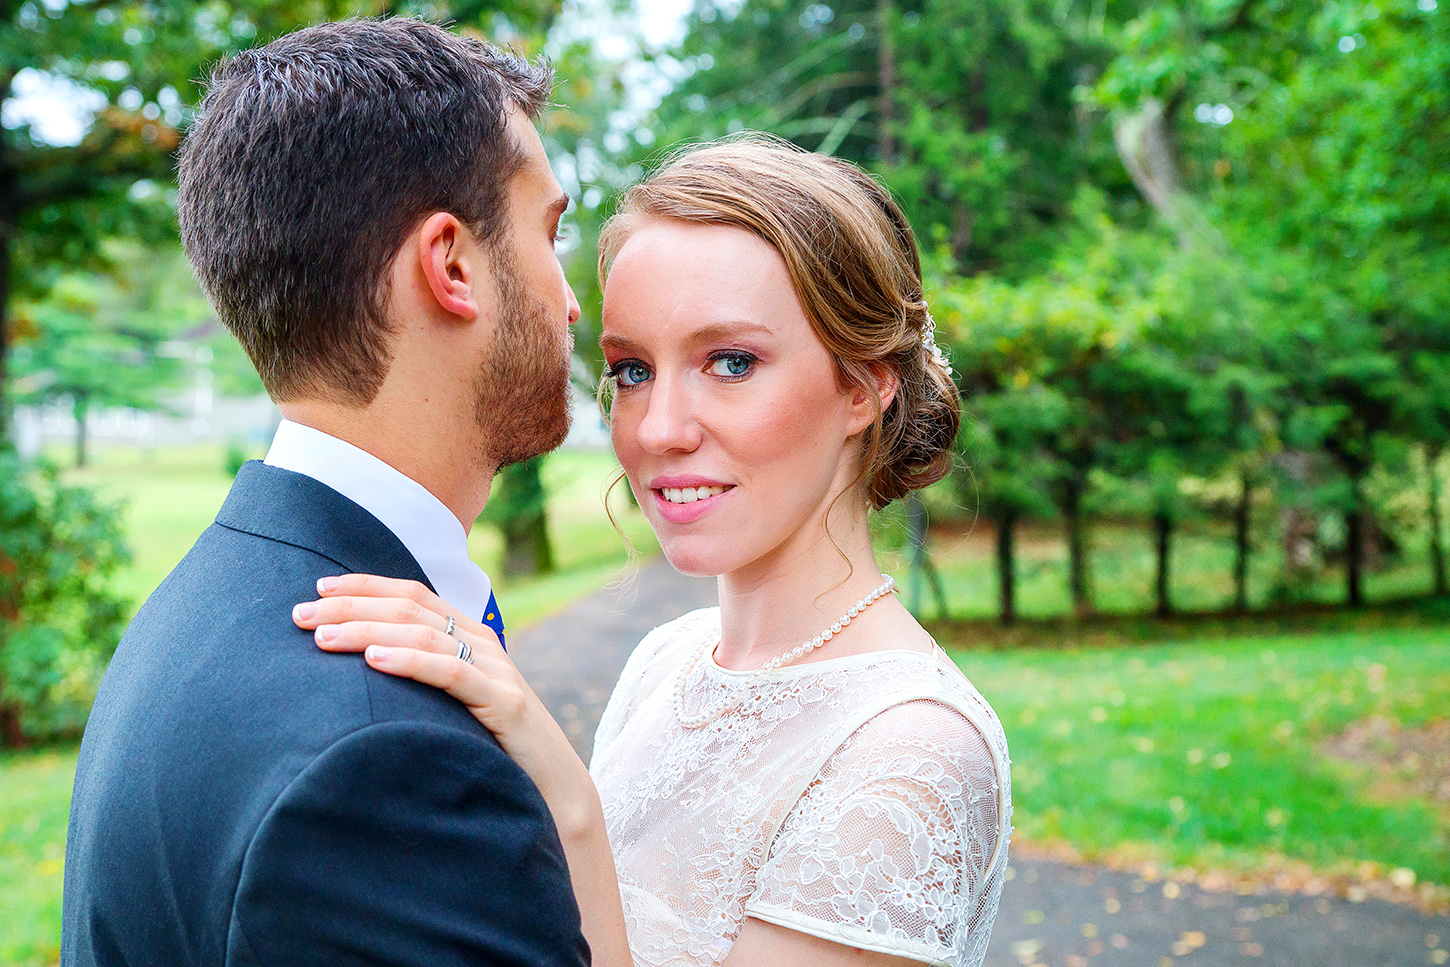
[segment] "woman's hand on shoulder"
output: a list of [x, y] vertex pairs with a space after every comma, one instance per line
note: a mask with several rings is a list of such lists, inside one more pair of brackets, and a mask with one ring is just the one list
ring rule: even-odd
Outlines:
[[[363, 574], [349, 574], [318, 581], [319, 599], [296, 605], [292, 618], [301, 629], [313, 631], [317, 647], [332, 652], [362, 652], [368, 665], [377, 670], [439, 688], [461, 702], [539, 786], [562, 833], [569, 823], [592, 823], [597, 799], [585, 768], [565, 736], [506, 653], [492, 629], [456, 611], [421, 583]], [[470, 649], [469, 662], [459, 658], [463, 643]]]
[[[292, 615], [298, 627], [313, 631], [318, 647], [332, 652], [362, 652], [368, 664], [379, 671], [440, 688], [464, 704], [475, 717], [497, 737], [501, 746], [524, 770], [540, 790], [561, 836], [585, 931], [597, 965], [628, 965], [630, 961], [616, 875], [599, 797], [586, 768], [560, 728], [506, 654], [493, 630], [455, 611], [421, 583], [352, 573], [318, 581], [319, 599], [298, 604]], [[471, 663], [459, 658], [463, 642], [471, 648]]]

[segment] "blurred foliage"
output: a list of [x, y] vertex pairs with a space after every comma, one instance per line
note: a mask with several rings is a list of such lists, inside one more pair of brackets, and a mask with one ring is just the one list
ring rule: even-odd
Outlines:
[[[1071, 594], [1080, 613], [1093, 609], [1090, 520], [1107, 512], [1152, 522], [1159, 563], [1158, 611], [1172, 611], [1172, 542], [1183, 521], [1216, 516], [1235, 522], [1239, 588], [1266, 542], [1283, 544], [1282, 596], [1293, 598], [1323, 567], [1344, 565], [1346, 601], [1361, 602], [1364, 568], [1411, 543], [1405, 507], [1417, 507], [1438, 589], [1445, 590], [1440, 475], [1402, 469], [1439, 466], [1450, 435], [1450, 15], [1432, 0], [1295, 4], [1274, 0], [997, 0], [965, 5], [944, 0], [696, 0], [678, 46], [650, 50], [625, 0], [559, 6], [550, 0], [435, 3], [124, 0], [103, 5], [23, 2], [0, 27], [13, 89], [24, 68], [85, 91], [98, 109], [89, 134], [72, 148], [41, 143], [23, 122], [8, 130], [0, 166], [15, 172], [8, 202], [22, 327], [50, 326], [63, 342], [80, 281], [112, 273], [107, 238], [161, 239], [173, 232], [169, 159], [210, 61], [316, 19], [352, 14], [421, 13], [552, 58], [559, 70], [558, 106], [539, 125], [561, 181], [576, 200], [560, 255], [585, 312], [576, 330], [580, 385], [592, 389], [600, 368], [595, 250], [599, 228], [621, 190], [684, 143], [760, 128], [869, 167], [900, 196], [923, 242], [928, 287], [967, 398], [958, 504], [978, 506], [997, 526], [1004, 615], [1011, 617], [1012, 529], [1021, 521], [1060, 520], [1068, 532]], [[500, 481], [497, 506], [537, 506], [537, 475], [521, 467]], [[236, 372], [235, 387], [256, 388], [235, 349], [218, 372]], [[93, 351], [111, 337], [92, 315]], [[1404, 479], [1393, 495], [1375, 480]]]
[[209, 321], [210, 313], [179, 257], [161, 258], [137, 244], [109, 243], [103, 247], [110, 270], [106, 274], [71, 271], [60, 276], [44, 299], [33, 302], [21, 300], [14, 310], [17, 338], [11, 363], [12, 397], [18, 403], [41, 404], [62, 400], [71, 405], [77, 425], [75, 464], [82, 467], [86, 463], [87, 413], [99, 407], [164, 408], [164, 395], [175, 387], [184, 370], [176, 348], [166, 344], [186, 327]]
[[78, 732], [83, 725], [101, 675], [118, 642], [130, 612], [130, 604], [111, 589], [111, 578], [129, 560], [118, 509], [96, 501], [87, 490], [62, 484], [54, 467], [27, 468], [12, 453], [0, 451], [0, 743], [11, 745], [63, 732]]

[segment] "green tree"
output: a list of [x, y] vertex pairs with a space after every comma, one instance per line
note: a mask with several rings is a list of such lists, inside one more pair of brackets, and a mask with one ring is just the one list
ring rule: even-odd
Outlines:
[[96, 502], [86, 490], [63, 485], [54, 469], [27, 470], [12, 452], [0, 451], [0, 744], [19, 746], [33, 736], [80, 729], [101, 673], [114, 650], [129, 613], [129, 603], [111, 591], [111, 577], [128, 559], [118, 510]]
[[1057, 389], [1038, 378], [1045, 368], [1030, 328], [1030, 317], [1013, 310], [1015, 290], [994, 280], [980, 279], [937, 300], [943, 338], [951, 335], [955, 370], [962, 389], [966, 417], [959, 443], [967, 473], [957, 476], [966, 503], [977, 502], [994, 527], [1000, 622], [1008, 626], [1016, 621], [1016, 528], [1024, 520], [1051, 515], [1054, 507], [1047, 492], [1055, 470], [1049, 452], [1049, 442], [1070, 417], [1071, 403]]
[[165, 356], [163, 344], [178, 328], [211, 318], [179, 258], [159, 258], [147, 249], [109, 245], [111, 272], [106, 276], [72, 273], [61, 276], [45, 299], [33, 304], [21, 303], [16, 314], [18, 332], [13, 361], [15, 398], [22, 403], [39, 404], [61, 399], [70, 401], [77, 424], [75, 464], [83, 467], [87, 460], [87, 416], [96, 407], [164, 408], [164, 393], [173, 387], [182, 370], [178, 360]]
[[537, 457], [505, 467], [497, 476], [497, 493], [490, 499], [482, 518], [499, 528], [504, 540], [504, 550], [501, 565], [502, 573], [509, 577], [550, 573], [556, 568], [547, 527], [547, 494], [542, 481], [541, 469], [544, 457]]
[[[1106, 471], [1130, 427], [1120, 419], [1131, 388], [1125, 353], [1154, 316], [1154, 306], [1126, 290], [1111, 292], [1102, 288], [1103, 279], [1066, 258], [1051, 272], [1012, 284], [986, 276], [963, 280], [957, 287], [943, 291], [938, 299], [966, 390], [969, 422], [979, 422], [992, 437], [986, 451], [996, 462], [981, 478], [993, 488], [983, 499], [1010, 523], [1009, 508], [1019, 514], [1035, 504], [1037, 494], [1045, 490], [1063, 522], [1068, 552], [1068, 586], [1075, 613], [1083, 616], [1092, 610], [1089, 513], [1094, 473]], [[999, 575], [1011, 574], [1010, 547], [999, 549]]]
[[997, 0], [965, 5], [948, 0], [875, 0], [833, 5], [748, 0], [743, 5], [702, 3], [689, 19], [686, 39], [675, 55], [685, 76], [660, 105], [656, 124], [665, 143], [718, 137], [743, 128], [769, 131], [813, 150], [840, 156], [875, 169], [900, 196], [920, 236], [946, 245], [959, 272], [989, 269], [1013, 275], [1042, 266], [1052, 255], [1055, 236], [1080, 185], [1094, 180], [1115, 197], [1131, 191], [1102, 132], [1090, 124], [1075, 96], [1075, 86], [1101, 69], [1111, 53], [1095, 36], [1093, 5], [1032, 0]]

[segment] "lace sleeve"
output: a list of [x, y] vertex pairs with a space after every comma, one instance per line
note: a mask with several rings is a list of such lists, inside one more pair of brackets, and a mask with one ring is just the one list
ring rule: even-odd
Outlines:
[[781, 824], [744, 913], [805, 933], [857, 947], [954, 967], [980, 965], [999, 899], [1008, 819], [1006, 782], [981, 731], [958, 710], [933, 700], [915, 700], [886, 709], [855, 731], [827, 762]]

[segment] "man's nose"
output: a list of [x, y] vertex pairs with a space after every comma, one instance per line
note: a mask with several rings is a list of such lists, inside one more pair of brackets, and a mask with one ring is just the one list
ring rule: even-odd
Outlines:
[[571, 286], [566, 282], [566, 289], [568, 309], [568, 325], [573, 326], [577, 323], [581, 315], [581, 308], [579, 303]]

